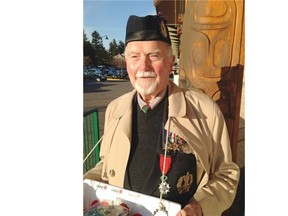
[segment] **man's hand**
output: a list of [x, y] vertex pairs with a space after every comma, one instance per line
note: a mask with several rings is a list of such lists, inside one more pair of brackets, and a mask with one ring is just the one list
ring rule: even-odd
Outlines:
[[200, 204], [195, 200], [193, 201], [192, 201], [186, 205], [185, 204], [184, 208], [179, 211], [176, 216], [203, 216], [202, 214], [202, 210]]

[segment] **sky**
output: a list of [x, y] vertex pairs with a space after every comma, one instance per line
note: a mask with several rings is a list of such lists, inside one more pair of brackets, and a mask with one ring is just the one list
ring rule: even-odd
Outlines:
[[128, 19], [130, 15], [137, 15], [139, 16], [152, 15], [156, 14], [156, 10], [153, 3], [153, 0], [132, 0], [128, 1], [118, 0], [84, 0], [83, 7], [83, 28], [89, 40], [91, 41], [91, 32], [96, 31], [102, 36], [108, 36], [108, 41], [103, 37], [103, 44], [106, 49], [109, 49], [109, 44], [114, 38], [118, 44], [120, 40], [123, 42], [125, 41], [125, 37], [126, 25]]

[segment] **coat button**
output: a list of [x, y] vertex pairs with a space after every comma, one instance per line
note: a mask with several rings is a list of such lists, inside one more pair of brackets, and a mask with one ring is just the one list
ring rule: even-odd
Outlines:
[[115, 171], [114, 170], [110, 170], [109, 173], [111, 177], [114, 177], [115, 175]]

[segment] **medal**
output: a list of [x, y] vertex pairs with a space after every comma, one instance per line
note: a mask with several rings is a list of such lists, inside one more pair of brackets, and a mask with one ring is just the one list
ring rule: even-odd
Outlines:
[[161, 180], [158, 188], [160, 192], [160, 194], [167, 194], [170, 190], [170, 186], [168, 182], [168, 176], [166, 175], [170, 169], [171, 167], [171, 161], [172, 161], [170, 156], [165, 156], [161, 154], [160, 153], [160, 158], [159, 162], [160, 168], [162, 175], [160, 178], [160, 180]]

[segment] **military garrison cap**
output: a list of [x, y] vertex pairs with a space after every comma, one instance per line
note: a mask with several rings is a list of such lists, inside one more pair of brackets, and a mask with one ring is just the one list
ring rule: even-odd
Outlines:
[[149, 15], [144, 17], [140, 17], [133, 15], [131, 15], [128, 20], [126, 28], [126, 30], [125, 47], [129, 42], [134, 41], [150, 41], [154, 40], [161, 41], [165, 42], [171, 45], [171, 41], [169, 35], [168, 29], [166, 25], [166, 20], [160, 15]]

